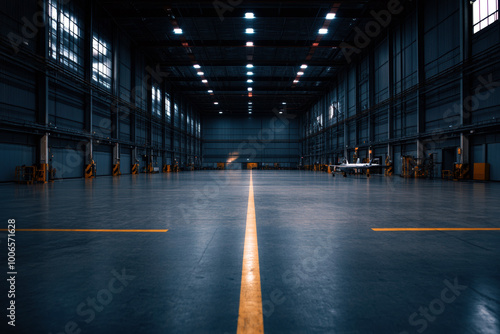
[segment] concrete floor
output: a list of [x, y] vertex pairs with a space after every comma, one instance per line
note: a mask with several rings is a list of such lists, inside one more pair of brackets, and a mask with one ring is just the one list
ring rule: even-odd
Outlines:
[[[290, 171], [253, 171], [253, 178], [265, 333], [500, 333], [500, 231], [425, 231], [375, 232], [371, 228], [412, 227], [500, 227], [500, 183], [448, 182], [394, 178], [332, 177], [325, 173]], [[16, 328], [18, 333], [160, 333], [235, 333], [237, 324], [250, 171], [208, 171], [176, 174], [127, 176], [89, 180], [69, 180], [46, 185], [25, 186], [9, 184], [0, 185], [2, 220], [6, 229], [7, 219], [16, 218], [16, 228], [109, 229], [169, 229], [163, 233], [17, 232]], [[1, 232], [0, 260], [5, 272], [7, 260], [6, 232]], [[7, 283], [3, 278], [0, 284], [2, 304], [5, 314]], [[2, 314], [1, 333], [7, 322]]]

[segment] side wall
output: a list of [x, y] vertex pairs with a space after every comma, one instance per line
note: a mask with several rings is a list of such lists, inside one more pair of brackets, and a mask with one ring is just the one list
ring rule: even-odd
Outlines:
[[[56, 178], [76, 178], [84, 176], [84, 168], [92, 159], [97, 163], [97, 176], [112, 175], [112, 165], [120, 162], [122, 174], [130, 173], [132, 164], [138, 162], [141, 168], [145, 167], [148, 161], [161, 168], [161, 164], [172, 164], [176, 161], [180, 164], [197, 163], [201, 154], [200, 114], [183, 100], [168, 81], [168, 77], [154, 64], [149, 64], [144, 55], [137, 51], [133, 44], [92, 1], [74, 0], [70, 2], [60, 2], [45, 0], [39, 2], [3, 1], [0, 5], [1, 32], [0, 49], [0, 150], [6, 163], [0, 164], [0, 182], [13, 181], [15, 166], [47, 163], [57, 170]], [[96, 38], [102, 40], [108, 51], [110, 81], [106, 86], [96, 81], [96, 65], [108, 65], [96, 57]], [[60, 3], [67, 3], [53, 9], [71, 20], [71, 27], [66, 29], [61, 22], [49, 21], [50, 16], [44, 10]], [[168, 92], [170, 99], [170, 108], [166, 111], [165, 97]], [[152, 95], [158, 89], [158, 101], [154, 101]], [[47, 22], [34, 21], [42, 16]]]
[[[401, 155], [408, 155], [421, 158], [435, 153], [438, 163], [435, 172], [437, 176], [442, 169], [448, 169], [455, 163], [492, 162], [492, 180], [500, 180], [500, 164], [495, 157], [499, 141], [500, 123], [500, 27], [499, 21], [472, 35], [470, 2], [463, 0], [415, 1], [405, 17], [393, 18], [393, 24], [378, 39], [374, 39], [366, 50], [350, 64], [349, 68], [339, 74], [332, 90], [301, 118], [301, 135], [305, 164], [337, 162], [345, 156], [351, 159], [357, 146], [360, 158], [367, 158], [371, 147], [374, 156], [384, 159], [388, 154], [394, 162], [396, 175], [401, 172]], [[462, 149], [462, 155], [458, 156], [458, 148]]]

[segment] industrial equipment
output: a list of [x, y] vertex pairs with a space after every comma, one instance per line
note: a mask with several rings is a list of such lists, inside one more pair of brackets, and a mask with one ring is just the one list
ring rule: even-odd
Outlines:
[[41, 183], [45, 183], [53, 181], [55, 177], [56, 170], [52, 168], [47, 164], [41, 164], [38, 166], [17, 166], [15, 169], [15, 182], [20, 183], [28, 184]]
[[85, 178], [88, 179], [95, 178], [97, 173], [96, 163], [95, 163], [93, 159], [90, 164], [86, 165], [85, 170]]
[[461, 180], [468, 179], [469, 177], [469, 173], [470, 169], [468, 164], [454, 164], [453, 176], [453, 180], [458, 181], [456, 180]]
[[485, 181], [489, 181], [490, 177], [490, 165], [487, 163], [474, 163], [473, 168], [474, 168], [473, 173], [473, 179], [476, 180]]

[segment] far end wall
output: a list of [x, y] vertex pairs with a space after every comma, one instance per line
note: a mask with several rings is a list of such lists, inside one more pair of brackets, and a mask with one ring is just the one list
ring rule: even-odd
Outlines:
[[273, 115], [261, 116], [256, 115], [238, 116], [221, 114], [223, 115], [208, 116], [202, 121], [203, 127], [202, 135], [203, 141], [203, 167], [215, 167], [217, 163], [231, 163], [226, 167], [235, 169], [246, 168], [246, 163], [257, 163], [261, 166], [279, 163], [282, 168], [295, 168], [299, 161], [299, 125], [298, 118], [292, 119]]

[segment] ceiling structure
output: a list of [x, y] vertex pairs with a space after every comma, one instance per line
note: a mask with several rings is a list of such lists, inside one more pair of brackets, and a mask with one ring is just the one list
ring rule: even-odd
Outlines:
[[[387, 8], [387, 1], [358, 0], [318, 1], [213, 0], [205, 1], [99, 0], [99, 3], [145, 54], [164, 71], [169, 73], [168, 80], [172, 82], [175, 89], [185, 96], [203, 113], [255, 114], [272, 112], [276, 108], [286, 108], [287, 113], [300, 113], [306, 111], [322, 96], [326, 94], [339, 70], [348, 65], [340, 47], [341, 42], [352, 43], [356, 27], [362, 27], [373, 18], [369, 11]], [[325, 34], [320, 34], [320, 29], [328, 29]], [[250, 41], [254, 46], [246, 46]]]

